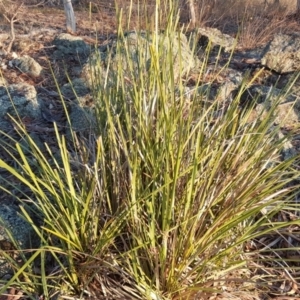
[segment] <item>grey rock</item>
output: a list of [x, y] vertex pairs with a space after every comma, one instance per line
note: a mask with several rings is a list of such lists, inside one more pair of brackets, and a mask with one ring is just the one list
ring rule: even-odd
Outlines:
[[23, 72], [24, 73], [28, 74], [34, 77], [36, 77], [40, 76], [43, 69], [41, 65], [32, 58], [26, 55], [24, 56], [13, 60], [13, 65]]
[[200, 86], [197, 90], [197, 94], [201, 96], [205, 96], [207, 100], [212, 101], [217, 101], [221, 102], [222, 101], [231, 100], [232, 91], [236, 90], [237, 85], [230, 81], [229, 81], [219, 84], [205, 84]]
[[[11, 233], [18, 247], [22, 249], [27, 249], [31, 248], [38, 243], [38, 239], [34, 233], [32, 226], [21, 217], [18, 212], [14, 206], [0, 205], [0, 248], [4, 250], [14, 250], [15, 246], [8, 233], [9, 232]], [[13, 271], [11, 267], [6, 260], [0, 254], [0, 278], [2, 278], [13, 273]]]
[[274, 124], [281, 124], [282, 127], [293, 128], [299, 123], [300, 119], [300, 98], [293, 94], [285, 94], [282, 90], [277, 88], [257, 85], [254, 85], [247, 90], [242, 96], [242, 100], [246, 102], [242, 103], [247, 106], [247, 102], [256, 101], [256, 105], [251, 113], [250, 119], [255, 120], [259, 118], [263, 119], [266, 115], [269, 110], [277, 103], [279, 104], [275, 112], [275, 117]]
[[95, 132], [96, 130], [96, 120], [95, 113], [93, 108], [85, 107], [83, 107], [79, 105], [72, 105], [70, 115], [69, 113], [70, 123], [66, 121], [66, 134], [69, 139], [71, 139], [72, 135], [71, 136], [71, 131], [78, 133], [83, 133], [81, 134]]
[[54, 59], [72, 59], [77, 61], [81, 61], [85, 59], [90, 53], [90, 46], [84, 42], [82, 38], [77, 36], [73, 36], [69, 34], [65, 33], [63, 33], [59, 35], [54, 39], [53, 43], [56, 47], [58, 49], [54, 51], [53, 55]]
[[[241, 103], [242, 105], [246, 105], [251, 104], [252, 100], [259, 104], [267, 101], [267, 99], [270, 106], [276, 101], [283, 102], [294, 102], [296, 98], [296, 96], [292, 94], [287, 95], [283, 90], [272, 86], [267, 86], [256, 84], [250, 87], [244, 91], [244, 92], [241, 96]], [[277, 99], [280, 98], [280, 100]]]
[[196, 29], [196, 35], [199, 43], [205, 48], [210, 40], [213, 46], [219, 46], [223, 48], [224, 48], [225, 52], [229, 52], [233, 50], [236, 46], [237, 42], [238, 41], [229, 35], [225, 34], [224, 34], [219, 30], [215, 28], [204, 27], [200, 27]]
[[267, 46], [261, 62], [262, 64], [275, 71], [279, 73], [284, 73], [298, 71], [300, 70], [300, 36], [294, 35], [276, 34], [273, 39]]
[[[200, 67], [200, 61], [196, 58], [194, 54], [190, 49], [186, 36], [180, 33], [170, 37], [165, 37], [162, 33], [157, 36], [153, 33], [141, 32], [130, 32], [125, 35], [124, 39], [118, 39], [119, 52], [117, 49], [117, 40], [113, 45], [91, 55], [88, 61], [85, 65], [82, 72], [82, 78], [87, 82], [88, 86], [100, 83], [102, 86], [107, 79], [107, 86], [115, 86], [118, 68], [122, 68], [124, 74], [129, 80], [133, 76], [142, 76], [137, 73], [142, 73], [146, 78], [151, 62], [150, 47], [154, 46], [153, 38], [158, 40], [161, 64], [166, 66], [164, 67], [170, 75], [173, 71], [175, 81], [187, 73], [192, 69]], [[170, 63], [170, 57], [167, 57], [168, 49], [171, 50], [173, 66], [171, 72]], [[130, 58], [130, 66], [128, 63], [127, 52]]]
[[40, 103], [38, 100], [36, 91], [34, 87], [28, 84], [24, 83], [20, 83], [18, 84], [13, 84], [8, 86], [8, 88], [4, 87], [5, 86], [0, 86], [0, 122], [6, 114], [10, 114], [13, 116], [25, 117], [26, 116], [34, 118], [40, 118]]
[[3, 137], [3, 133], [5, 134], [12, 131], [14, 129], [13, 124], [9, 121], [4, 119], [0, 119], [0, 134], [1, 138]]
[[[184, 93], [188, 96], [187, 99], [190, 100], [196, 100], [200, 97], [201, 101], [205, 99], [211, 102], [218, 101], [220, 102], [225, 101], [231, 101], [233, 92], [237, 89], [243, 80], [243, 74], [240, 72], [230, 67], [224, 68], [220, 67], [216, 67], [212, 68], [211, 67], [207, 67], [205, 74], [202, 81], [207, 82], [202, 84], [198, 87], [191, 87], [188, 92]], [[218, 78], [218, 80], [215, 79]]]
[[61, 91], [62, 95], [70, 99], [76, 99], [77, 97], [81, 97], [87, 95], [90, 91], [90, 90], [85, 83], [81, 78], [76, 78], [70, 83], [68, 83], [64, 85], [61, 87]]
[[[291, 141], [287, 140], [284, 144], [284, 146], [281, 152], [282, 158], [283, 160], [287, 160], [297, 155], [297, 153], [292, 144]], [[279, 139], [283, 139], [284, 137], [284, 135], [281, 130], [280, 130], [277, 137]]]
[[278, 82], [278, 75], [276, 78], [274, 75], [274, 79], [277, 81], [276, 87], [277, 87], [285, 91], [287, 90], [291, 93], [299, 97], [300, 97], [300, 78], [299, 76], [300, 74], [296, 72], [297, 73], [290, 73], [283, 76], [280, 76], [280, 80]]

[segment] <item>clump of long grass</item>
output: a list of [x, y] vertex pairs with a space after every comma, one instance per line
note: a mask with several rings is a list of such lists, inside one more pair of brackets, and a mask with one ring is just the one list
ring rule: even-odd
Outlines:
[[[22, 265], [3, 252], [15, 271], [11, 279], [2, 283], [1, 293], [11, 286], [20, 289], [32, 299], [39, 295], [52, 300], [57, 293], [84, 298], [90, 296], [99, 299], [197, 299], [221, 290], [232, 273], [247, 270], [253, 257], [247, 251], [246, 243], [285, 227], [292, 223], [277, 221], [276, 215], [283, 210], [298, 210], [288, 204], [294, 198], [295, 188], [290, 184], [299, 175], [294, 166], [295, 157], [283, 162], [280, 158], [287, 138], [278, 139], [280, 125], [274, 126], [274, 114], [279, 101], [261, 118], [250, 122], [251, 108], [241, 109], [240, 98], [249, 83], [246, 78], [235, 98], [230, 103], [207, 102], [209, 89], [198, 93], [197, 85], [188, 100], [184, 84], [175, 81], [172, 72], [172, 44], [177, 25], [171, 12], [169, 25], [163, 34], [165, 39], [158, 39], [158, 29], [150, 34], [149, 50], [150, 60], [140, 59], [138, 70], [132, 62], [129, 50], [120, 38], [116, 49], [127, 57], [127, 69], [125, 74], [122, 61], [115, 70], [115, 87], [103, 80], [94, 78], [94, 96], [98, 121], [97, 132], [90, 135], [86, 141], [78, 139], [73, 133], [73, 147], [56, 131], [59, 156], [48, 147], [43, 153], [29, 137], [28, 142], [33, 159], [16, 143], [17, 156], [9, 147], [4, 147], [17, 167], [0, 159], [0, 165], [31, 191], [19, 197], [23, 216], [31, 223], [40, 241], [40, 246], [22, 256]], [[250, 275], [236, 284], [240, 290], [247, 289], [242, 283], [249, 280]], [[205, 63], [198, 77], [205, 73]], [[159, 15], [154, 24], [159, 28]], [[20, 127], [21, 134], [26, 135], [26, 131]], [[119, 27], [119, 37], [124, 35]]]

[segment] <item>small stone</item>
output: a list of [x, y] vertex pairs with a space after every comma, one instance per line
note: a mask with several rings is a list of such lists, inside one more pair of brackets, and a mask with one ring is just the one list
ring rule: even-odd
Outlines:
[[18, 84], [13, 84], [8, 86], [8, 88], [0, 85], [0, 117], [4, 117], [7, 113], [13, 116], [18, 116], [22, 118], [26, 116], [34, 118], [40, 118], [40, 103], [37, 98], [37, 94], [34, 86], [24, 83], [20, 83]]
[[24, 56], [13, 60], [13, 65], [19, 69], [24, 73], [26, 73], [34, 77], [36, 77], [40, 76], [43, 69], [41, 65], [32, 58], [26, 55]]

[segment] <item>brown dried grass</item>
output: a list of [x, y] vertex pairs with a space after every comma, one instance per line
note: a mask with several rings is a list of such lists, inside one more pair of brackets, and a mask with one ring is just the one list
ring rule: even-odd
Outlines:
[[[215, 27], [219, 29], [223, 32], [239, 38], [239, 48], [244, 49], [249, 49], [265, 45], [277, 33], [287, 33], [300, 31], [299, 21], [295, 15], [292, 18], [284, 9], [273, 6], [261, 6], [253, 5], [254, 0], [195, 0], [197, 22], [195, 26], [202, 26]], [[97, 32], [101, 34], [103, 30], [107, 33], [114, 33], [117, 28], [117, 24], [115, 16], [116, 5], [123, 13], [123, 27], [127, 27], [131, 30], [138, 30], [149, 29], [149, 25], [155, 12], [155, 4], [156, 0], [132, 0], [132, 7], [130, 6], [131, 0], [74, 0], [73, 5], [78, 19], [81, 14], [88, 14], [90, 7], [93, 13], [92, 18], [98, 20], [99, 28], [104, 29]], [[42, 4], [41, 10], [54, 6], [63, 13], [63, 7], [58, 0], [24, 0], [27, 10], [31, 10], [30, 5]], [[190, 20], [189, 7], [186, 0], [179, 0], [178, 3], [180, 10], [180, 25], [187, 25]], [[161, 1], [161, 11], [165, 11], [165, 21], [162, 19], [161, 26], [162, 30], [167, 22], [167, 16], [168, 8], [166, 4], [169, 1]], [[18, 0], [6, 0], [12, 3]], [[49, 26], [52, 27], [51, 21], [49, 21]], [[128, 25], [128, 20], [130, 16], [130, 24]], [[92, 28], [96, 25], [91, 23]], [[131, 8], [131, 14], [128, 13]]]
[[297, 11], [292, 17], [289, 11], [281, 7], [274, 5], [265, 6], [259, 5], [254, 5], [253, 1], [245, 0], [200, 0], [198, 7], [198, 26], [204, 26], [215, 27], [221, 30], [222, 32], [238, 37], [238, 45], [240, 49], [251, 49], [265, 45], [277, 33], [288, 33], [300, 31], [299, 21], [297, 17]]

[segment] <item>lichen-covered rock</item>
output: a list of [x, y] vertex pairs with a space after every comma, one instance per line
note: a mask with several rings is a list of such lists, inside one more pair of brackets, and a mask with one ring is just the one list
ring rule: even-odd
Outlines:
[[78, 133], [82, 133], [89, 132], [87, 133], [95, 132], [96, 128], [96, 119], [94, 109], [89, 107], [83, 107], [79, 105], [72, 105], [70, 115], [69, 113], [70, 124], [67, 120], [66, 127], [67, 129], [66, 134], [68, 138], [71, 138], [71, 131], [73, 131]]
[[24, 56], [13, 60], [13, 65], [19, 69], [24, 73], [28, 74], [34, 77], [37, 77], [41, 75], [42, 69], [43, 69], [41, 65], [32, 58], [26, 55]]
[[82, 97], [86, 95], [90, 92], [90, 90], [85, 83], [81, 78], [75, 78], [71, 83], [67, 83], [65, 84], [61, 87], [61, 91], [62, 95], [70, 99], [75, 99], [78, 97]]
[[275, 103], [279, 103], [278, 108], [274, 111], [275, 117], [274, 124], [281, 124], [282, 127], [293, 128], [299, 124], [300, 116], [300, 98], [292, 94], [286, 95], [282, 90], [277, 88], [258, 85], [254, 85], [245, 91], [241, 98], [242, 98], [243, 106], [252, 101], [256, 101], [254, 108], [250, 115], [250, 120], [255, 120], [259, 118], [263, 119], [266, 115], [269, 110], [273, 107]]
[[225, 52], [229, 52], [233, 50], [236, 47], [237, 41], [236, 39], [227, 34], [222, 33], [221, 31], [216, 28], [202, 27], [200, 27], [196, 29], [196, 37], [198, 41], [202, 46], [206, 47], [209, 41], [212, 43], [212, 46], [219, 46], [223, 48], [224, 48]]
[[268, 45], [265, 50], [262, 60], [261, 59], [262, 64], [275, 71], [279, 73], [284, 73], [298, 71], [300, 70], [300, 36], [296, 35], [276, 34], [273, 39]]
[[27, 116], [33, 118], [40, 118], [41, 114], [40, 109], [40, 103], [37, 98], [37, 94], [35, 88], [29, 84], [23, 83], [13, 84], [8, 86], [8, 88], [4, 87], [5, 86], [0, 86], [0, 122], [7, 113], [13, 116], [18, 116], [21, 118]]
[[[284, 144], [281, 152], [282, 158], [283, 160], [287, 160], [297, 155], [297, 153], [290, 140], [287, 140]], [[284, 135], [280, 129], [277, 135], [277, 138], [280, 139], [284, 139]]]
[[227, 82], [219, 84], [206, 84], [199, 86], [196, 91], [199, 96], [204, 97], [208, 100], [212, 102], [217, 101], [222, 102], [230, 99], [232, 94], [232, 91], [236, 89], [237, 85], [230, 81]]
[[56, 59], [72, 59], [76, 61], [81, 61], [87, 57], [90, 53], [90, 46], [84, 42], [82, 38], [77, 36], [75, 36], [65, 33], [63, 33], [59, 35], [54, 39], [53, 43], [56, 47], [58, 49], [54, 51], [53, 56]]
[[[187, 74], [192, 69], [200, 67], [200, 62], [191, 50], [185, 35], [181, 33], [175, 34], [172, 36], [166, 36], [160, 33], [157, 37], [154, 33], [140, 32], [128, 32], [124, 38], [114, 42], [112, 46], [97, 52], [90, 56], [89, 60], [85, 65], [82, 72], [82, 76], [86, 81], [89, 86], [100, 83], [101, 86], [106, 81], [108, 86], [112, 86], [116, 84], [118, 68], [122, 68], [123, 75], [129, 79], [133, 77], [139, 78], [143, 76], [147, 77], [153, 55], [159, 55], [160, 63], [160, 67], [165, 69], [170, 76], [174, 76], [175, 82], [182, 76]], [[158, 47], [158, 53], [150, 53], [155, 50], [156, 40]]]

